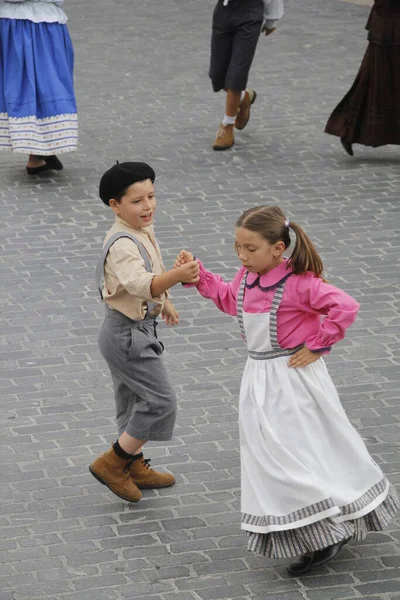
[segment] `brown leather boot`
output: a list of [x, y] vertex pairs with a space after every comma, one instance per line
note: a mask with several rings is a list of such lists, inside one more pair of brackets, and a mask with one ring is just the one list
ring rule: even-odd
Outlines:
[[141, 492], [131, 479], [129, 473], [129, 467], [132, 459], [127, 460], [119, 457], [112, 448], [94, 460], [89, 467], [90, 472], [99, 482], [105, 485], [116, 495], [121, 498], [130, 502], [138, 502], [142, 496]]
[[169, 473], [159, 472], [152, 469], [149, 464], [151, 459], [144, 459], [143, 454], [142, 453], [135, 456], [129, 468], [129, 473], [132, 480], [137, 487], [142, 489], [151, 488], [162, 488], [172, 486], [175, 482], [175, 477]]
[[214, 150], [226, 150], [230, 148], [234, 145], [234, 125], [225, 125], [225, 126], [221, 123], [215, 140], [213, 146], [212, 146]]
[[239, 110], [236, 119], [235, 123], [235, 127], [239, 130], [244, 129], [248, 122], [250, 118], [250, 111], [251, 105], [255, 102], [257, 95], [255, 91], [249, 88], [245, 90], [245, 95], [239, 106]]

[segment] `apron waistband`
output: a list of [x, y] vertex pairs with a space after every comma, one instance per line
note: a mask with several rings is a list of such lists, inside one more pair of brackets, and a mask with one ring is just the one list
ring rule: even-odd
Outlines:
[[254, 360], [267, 360], [276, 358], [281, 357], [291, 356], [304, 347], [304, 345], [299, 345], [298, 347], [278, 350], [274, 350], [266, 352], [248, 351], [248, 356]]

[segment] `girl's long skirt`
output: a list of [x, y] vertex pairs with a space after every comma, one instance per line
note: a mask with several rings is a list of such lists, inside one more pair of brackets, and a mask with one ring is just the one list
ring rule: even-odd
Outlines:
[[370, 42], [365, 53], [360, 69], [350, 90], [334, 110], [327, 123], [325, 133], [337, 136], [350, 143], [357, 143], [367, 146], [377, 147], [389, 144], [400, 144], [400, 45], [381, 45]]
[[21, 153], [39, 155], [50, 155], [73, 151], [77, 148], [78, 134], [77, 109], [73, 81], [74, 56], [72, 43], [66, 25], [57, 23], [37, 23], [27, 20], [0, 18], [0, 150], [10, 150]]
[[397, 513], [399, 503], [395, 490], [369, 454], [362, 439], [350, 423], [341, 404], [336, 390], [322, 358], [303, 368], [289, 368], [285, 349], [274, 350], [270, 337], [276, 338], [275, 316], [270, 322], [270, 313], [252, 314], [244, 312], [242, 317], [248, 348], [251, 353], [247, 361], [241, 385], [239, 412], [241, 459], [241, 495], [242, 529], [246, 531], [249, 550], [274, 558], [293, 557], [312, 551], [320, 550], [348, 538], [359, 541], [370, 531], [381, 531]]

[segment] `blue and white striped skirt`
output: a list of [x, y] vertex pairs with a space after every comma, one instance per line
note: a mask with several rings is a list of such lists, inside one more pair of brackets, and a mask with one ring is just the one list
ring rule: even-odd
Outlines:
[[37, 23], [27, 20], [0, 18], [0, 150], [11, 150], [15, 152], [46, 156], [75, 150], [78, 142], [78, 130], [77, 111], [73, 80], [74, 53], [72, 43], [66, 25], [58, 23]]

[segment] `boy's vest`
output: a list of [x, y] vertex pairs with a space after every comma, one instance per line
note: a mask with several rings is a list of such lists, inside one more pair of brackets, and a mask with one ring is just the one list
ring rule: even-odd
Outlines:
[[[104, 269], [106, 260], [111, 247], [119, 238], [130, 238], [136, 245], [144, 262], [146, 271], [152, 272], [152, 267], [150, 259], [144, 246], [136, 237], [131, 234], [123, 232], [118, 232], [109, 238], [103, 248], [97, 264], [95, 278], [96, 276], [96, 282], [102, 302], [104, 300], [102, 290], [102, 280], [104, 277]], [[150, 314], [157, 305], [157, 303], [147, 302], [147, 314]]]

